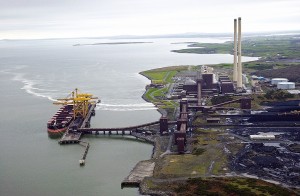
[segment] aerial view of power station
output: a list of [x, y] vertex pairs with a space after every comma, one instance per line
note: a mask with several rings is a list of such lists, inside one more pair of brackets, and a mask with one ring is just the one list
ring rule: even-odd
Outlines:
[[0, 57], [1, 114], [0, 167], [0, 195], [42, 195], [46, 196], [59, 195], [144, 195], [163, 196], [230, 195], [234, 196], [255, 195], [277, 196], [300, 195], [300, 3], [292, 0], [240, 2], [232, 0], [226, 5], [219, 0], [204, 2], [189, 0], [184, 3], [178, 0], [162, 2], [156, 0], [152, 2], [131, 0], [117, 1], [67, 1], [42, 3], [36, 0], [4, 2], [0, 9]]

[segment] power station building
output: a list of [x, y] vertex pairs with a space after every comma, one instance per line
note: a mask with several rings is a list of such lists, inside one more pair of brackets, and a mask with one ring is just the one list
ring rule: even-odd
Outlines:
[[197, 72], [193, 77], [189, 77], [184, 83], [182, 89], [187, 92], [185, 93], [188, 95], [195, 95], [196, 97], [200, 97], [213, 94], [218, 94], [219, 92], [219, 85], [215, 78], [215, 75], [212, 73], [205, 73]]
[[232, 81], [231, 81], [227, 75], [220, 75], [219, 78], [219, 82], [220, 92], [223, 94], [227, 94], [234, 93], [234, 85]]

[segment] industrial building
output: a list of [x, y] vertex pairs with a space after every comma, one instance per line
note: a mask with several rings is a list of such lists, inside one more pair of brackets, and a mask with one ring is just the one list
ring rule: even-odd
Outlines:
[[276, 85], [281, 82], [288, 82], [288, 79], [286, 78], [272, 78], [271, 80], [271, 84], [274, 85]]
[[280, 82], [278, 83], [277, 84], [277, 89], [281, 89], [286, 90], [291, 89], [295, 89], [295, 83], [293, 82]]
[[202, 66], [201, 71], [191, 73], [191, 72], [182, 73], [177, 77], [181, 77], [181, 82], [183, 79], [183, 82], [176, 84], [174, 87], [173, 93], [171, 97], [174, 98], [187, 98], [189, 102], [194, 103], [198, 103], [196, 104], [201, 105], [201, 97], [203, 96], [207, 96], [217, 94], [219, 93], [219, 84], [216, 79], [214, 73], [212, 73], [213, 70], [214, 69], [206, 66]]
[[261, 135], [250, 135], [250, 139], [257, 140], [274, 140], [275, 139], [275, 135], [268, 134], [265, 134]]
[[227, 75], [226, 76], [224, 75], [220, 75], [219, 78], [219, 82], [220, 92], [223, 94], [227, 94], [234, 93], [234, 85], [232, 81], [231, 81]]
[[206, 66], [201, 66], [201, 72], [193, 73], [187, 72], [180, 77], [187, 79], [181, 85], [177, 85], [177, 89], [174, 89], [173, 93], [171, 98], [181, 98], [185, 97], [189, 99], [189, 102], [197, 102], [197, 105], [202, 106], [201, 97], [215, 95], [220, 93], [223, 94], [232, 94], [236, 92], [240, 93], [244, 91], [243, 83], [247, 82], [246, 76], [242, 74], [241, 45], [241, 18], [239, 17], [238, 19], [234, 19], [234, 56], [233, 77], [233, 81], [226, 75], [222, 75], [218, 76], [218, 82], [213, 72], [213, 68]]

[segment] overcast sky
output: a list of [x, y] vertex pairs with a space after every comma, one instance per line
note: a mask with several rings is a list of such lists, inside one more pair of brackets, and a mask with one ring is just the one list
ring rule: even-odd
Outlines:
[[300, 30], [300, 0], [0, 0], [0, 39], [41, 38], [76, 37], [112, 36], [117, 35], [147, 35], [170, 34], [191, 32], [204, 33], [215, 33], [232, 32], [233, 26], [233, 18], [242, 17], [242, 22], [243, 32]]

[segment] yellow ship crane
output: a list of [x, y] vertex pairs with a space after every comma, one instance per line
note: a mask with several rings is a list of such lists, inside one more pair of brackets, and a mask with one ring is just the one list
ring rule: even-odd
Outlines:
[[77, 88], [71, 93], [71, 97], [61, 98], [63, 99], [58, 99], [52, 104], [61, 105], [73, 105], [74, 118], [78, 117], [82, 117], [85, 118], [88, 112], [90, 103], [91, 104], [96, 104], [97, 97], [93, 97], [93, 95], [91, 94], [83, 93], [79, 93]]

